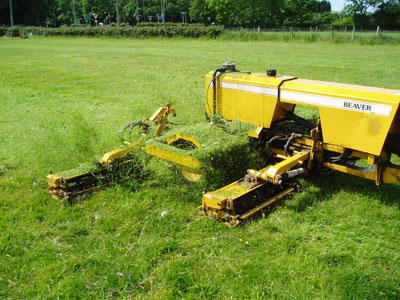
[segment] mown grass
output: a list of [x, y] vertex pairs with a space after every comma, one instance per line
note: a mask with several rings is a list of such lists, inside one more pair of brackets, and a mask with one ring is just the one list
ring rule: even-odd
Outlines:
[[269, 67], [277, 67], [278, 73], [306, 78], [400, 89], [398, 68], [400, 49], [394, 46], [374, 46], [264, 42], [235, 42], [180, 40], [120, 40], [69, 38], [0, 40], [0, 298], [11, 299], [199, 299], [286, 299], [398, 299], [400, 295], [400, 207], [398, 197], [400, 190], [398, 185], [375, 187], [373, 182], [337, 173], [320, 180], [301, 180], [301, 192], [282, 203], [265, 217], [234, 229], [226, 228], [223, 224], [197, 216], [196, 210], [201, 198], [201, 190], [195, 185], [187, 183], [180, 177], [177, 169], [153, 160], [147, 162], [152, 174], [145, 183], [113, 186], [71, 206], [51, 199], [46, 191], [45, 177], [50, 169], [57, 172], [74, 168], [120, 145], [117, 132], [127, 122], [148, 117], [159, 106], [172, 103], [179, 113], [174, 122], [203, 123], [205, 74], [227, 60], [237, 61], [239, 70], [263, 71]]

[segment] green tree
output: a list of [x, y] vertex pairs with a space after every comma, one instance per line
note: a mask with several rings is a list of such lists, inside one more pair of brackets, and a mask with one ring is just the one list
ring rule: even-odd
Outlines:
[[274, 0], [250, 0], [245, 11], [245, 15], [246, 15], [250, 25], [251, 26], [275, 27], [280, 26], [283, 20], [281, 17], [281, 13], [284, 5], [284, 1]]
[[10, 14], [9, 1], [0, 1], [0, 25], [5, 25], [3, 26], [10, 25]]
[[[80, 17], [84, 18], [82, 17], [85, 15], [90, 15], [91, 17], [92, 23], [93, 21], [93, 14], [97, 14], [98, 16], [98, 20], [99, 22], [103, 22], [109, 12], [111, 15], [111, 22], [117, 22], [116, 17], [116, 11], [115, 0], [81, 0], [81, 13]], [[67, 0], [67, 3], [71, 1]], [[62, 1], [66, 1], [64, 0], [59, 0]]]
[[[57, 24], [60, 25], [69, 25], [73, 23], [73, 10], [72, 1], [61, 0], [57, 0], [55, 1], [57, 16]], [[78, 3], [77, 2], [76, 5], [76, 9], [78, 5]], [[80, 14], [78, 13], [77, 12], [77, 16]], [[79, 8], [77, 11], [78, 12]]]
[[244, 13], [246, 10], [248, 5], [247, 1], [241, 0], [208, 0], [209, 8], [213, 11], [215, 18], [215, 23], [223, 25], [228, 27], [241, 25], [245, 24], [248, 20], [248, 16]]
[[[13, 6], [14, 24], [19, 25], [28, 25], [43, 26], [46, 22], [46, 18], [49, 13], [49, 1], [45, 0], [13, 0]], [[0, 2], [0, 24], [10, 25], [10, 15], [9, 0], [4, 0]]]
[[132, 25], [136, 23], [136, 15], [141, 13], [139, 11], [139, 8], [137, 12], [137, 6], [136, 1], [128, 0], [121, 0], [119, 1], [120, 13], [120, 18], [122, 22], [126, 22]]
[[208, 2], [205, 0], [194, 0], [191, 5], [189, 12], [190, 12], [190, 19], [195, 22], [202, 23], [208, 23], [210, 22], [212, 17], [212, 13], [210, 9], [209, 10]]
[[187, 14], [189, 14], [189, 8], [190, 10], [192, 0], [167, 0], [166, 11], [166, 21], [171, 22], [178, 22], [182, 21], [182, 17], [181, 12], [183, 12]]
[[379, 26], [383, 28], [392, 29], [396, 29], [400, 28], [400, 4], [398, 0], [393, 0], [389, 1], [382, 1], [377, 4], [377, 8], [371, 18], [371, 23], [375, 26]]
[[356, 26], [360, 26], [367, 27], [370, 25], [370, 16], [369, 9], [375, 7], [379, 0], [346, 0], [346, 3], [350, 3], [345, 6], [345, 12], [353, 17], [354, 22]]
[[[257, 26], [270, 27], [276, 27], [281, 25], [283, 21], [282, 14], [284, 4], [284, 0], [251, 0], [247, 1], [243, 0], [195, 0], [196, 7], [200, 7], [200, 4], [205, 2], [208, 6], [209, 11], [208, 14], [215, 18], [215, 22], [228, 27], [235, 26], [248, 26], [253, 27]], [[198, 14], [199, 9], [197, 11]]]
[[284, 25], [291, 26], [305, 27], [306, 26], [315, 25], [315, 17], [317, 6], [317, 0], [286, 0], [284, 4]]
[[367, 15], [368, 13], [368, 9], [374, 7], [377, 3], [379, 1], [375, 0], [346, 0], [346, 3], [350, 3], [346, 5], [346, 11], [351, 13], [354, 15]]
[[266, 3], [268, 3], [268, 11], [266, 11], [265, 24], [265, 26], [272, 28], [273, 27], [279, 27], [283, 25], [284, 19], [284, 13], [283, 15], [284, 9], [284, 0], [270, 0]]
[[322, 1], [317, 1], [317, 12], [322, 13], [326, 12], [330, 12], [331, 10], [331, 3], [327, 0], [320, 0]]
[[335, 20], [333, 21], [332, 25], [336, 27], [350, 27], [354, 26], [354, 21], [352, 16], [345, 13], [345, 11], [341, 11], [343, 12], [338, 12], [334, 13], [336, 16]]

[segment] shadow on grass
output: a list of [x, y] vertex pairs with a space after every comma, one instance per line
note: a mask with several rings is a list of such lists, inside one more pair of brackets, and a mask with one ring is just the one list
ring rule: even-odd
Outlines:
[[337, 284], [339, 288], [343, 294], [343, 298], [350, 299], [399, 299], [400, 293], [398, 286], [399, 280], [394, 278], [386, 279], [382, 279], [371, 274], [349, 270], [343, 270], [337, 280]]
[[303, 212], [308, 207], [312, 206], [316, 203], [331, 199], [336, 194], [342, 192], [346, 192], [359, 194], [363, 196], [379, 200], [382, 203], [389, 206], [393, 206], [400, 210], [400, 202], [398, 196], [400, 193], [400, 185], [396, 184], [388, 184], [377, 187], [373, 181], [350, 175], [337, 172], [317, 179], [310, 178], [306, 180], [302, 179], [300, 183], [301, 187], [300, 194], [296, 195], [296, 203], [292, 204], [287, 204], [287, 207], [298, 212]]

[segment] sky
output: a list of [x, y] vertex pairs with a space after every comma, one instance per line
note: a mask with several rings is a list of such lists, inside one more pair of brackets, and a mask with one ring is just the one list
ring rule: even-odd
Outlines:
[[344, 7], [345, 0], [330, 0], [331, 4], [331, 7], [332, 11], [342, 11]]

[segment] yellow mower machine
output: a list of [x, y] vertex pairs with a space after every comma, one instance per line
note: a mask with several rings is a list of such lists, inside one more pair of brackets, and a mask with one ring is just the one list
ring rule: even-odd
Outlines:
[[[400, 166], [393, 163], [393, 154], [400, 155], [400, 90], [394, 90], [300, 79], [294, 77], [277, 75], [275, 69], [269, 69], [265, 74], [237, 71], [235, 64], [228, 62], [206, 76], [206, 117], [210, 122], [210, 116], [217, 114], [227, 121], [237, 120], [255, 126], [249, 133], [250, 138], [258, 140], [263, 146], [264, 155], [274, 162], [260, 169], [248, 169], [243, 178], [212, 192], [205, 192], [202, 197], [202, 203], [199, 207], [200, 214], [225, 221], [229, 226], [235, 226], [295, 191], [295, 186], [289, 184], [291, 178], [299, 176], [314, 176], [333, 170], [366, 178], [375, 181], [376, 185], [400, 182]], [[139, 144], [127, 140], [128, 147], [105, 155], [101, 161], [103, 168], [101, 172], [106, 173], [114, 161], [137, 149], [142, 148], [149, 154], [175, 163], [181, 166], [186, 178], [194, 181], [200, 178], [199, 161], [191, 155], [171, 150], [176, 143], [188, 145], [197, 152], [202, 152], [202, 144], [195, 135], [185, 134], [183, 130], [166, 138], [162, 147], [149, 141]], [[51, 174], [48, 178], [50, 193], [59, 198], [66, 198], [110, 183], [95, 184], [96, 175], [83, 174], [66, 178]], [[168, 124], [168, 113], [173, 112], [169, 106], [160, 109], [151, 119], [141, 122], [131, 123], [129, 129], [136, 128], [136, 135], [148, 135], [149, 122], [154, 122], [158, 125], [155, 135], [159, 135], [164, 126]], [[317, 114], [317, 120], [310, 121], [294, 113], [297, 105], [313, 107]], [[88, 181], [90, 185], [80, 184], [82, 178]], [[70, 189], [70, 185], [80, 187], [75, 189]]]

